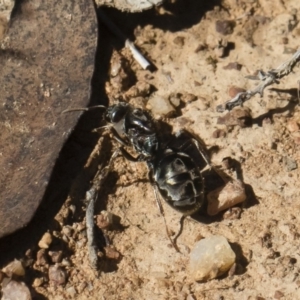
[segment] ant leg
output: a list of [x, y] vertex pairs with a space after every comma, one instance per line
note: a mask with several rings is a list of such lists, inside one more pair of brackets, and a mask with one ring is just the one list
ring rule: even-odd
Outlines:
[[184, 221], [185, 220], [187, 216], [186, 215], [182, 215], [179, 222], [180, 226], [178, 231], [176, 235], [173, 240], [175, 245], [177, 245], [177, 240], [182, 233], [183, 229]]
[[128, 160], [132, 162], [138, 162], [140, 161], [139, 159], [139, 155], [138, 157], [134, 157], [129, 153], [122, 147], [120, 147], [120, 150], [123, 156]]
[[104, 128], [108, 128], [111, 130], [113, 137], [118, 143], [122, 145], [120, 148], [119, 148], [123, 156], [128, 160], [134, 162], [139, 162], [145, 160], [143, 155], [139, 155], [136, 157], [134, 157], [123, 148], [122, 146], [128, 146], [128, 145], [127, 141], [124, 140], [111, 125], [106, 125], [108, 126], [104, 126]]
[[111, 131], [113, 135], [113, 138], [119, 143], [124, 146], [128, 146], [128, 142], [123, 139], [114, 128], [115, 127], [111, 127]]
[[201, 143], [194, 138], [192, 138], [192, 141], [197, 148], [202, 157], [210, 168], [212, 168], [213, 167], [208, 156], [206, 152], [206, 150], [202, 144], [201, 146]]
[[212, 170], [218, 174], [224, 182], [224, 183], [228, 182], [228, 177], [226, 177], [224, 173], [222, 171], [218, 170], [218, 168], [211, 163], [209, 158], [203, 146], [194, 138], [192, 138], [193, 143], [194, 143], [198, 150], [201, 155], [209, 167], [209, 170]]
[[212, 168], [212, 164], [211, 163], [208, 155], [207, 154], [207, 150], [206, 150], [204, 145], [200, 142], [190, 133], [185, 130], [181, 129], [176, 134], [176, 138], [180, 139], [179, 138], [184, 135], [188, 136], [188, 140], [185, 142], [180, 146], [180, 150], [184, 151], [183, 148], [188, 149], [191, 145], [190, 141], [196, 147], [204, 160], [209, 167]]
[[209, 170], [214, 170], [221, 178], [224, 182], [224, 183], [228, 182], [228, 177], [215, 166], [212, 164], [206, 150], [205, 145], [192, 134], [188, 132], [185, 130], [181, 130], [176, 133], [176, 138], [181, 138], [181, 136], [187, 136], [188, 140], [181, 145], [180, 150], [183, 148], [187, 149], [192, 145], [197, 148], [198, 151], [209, 168]]
[[[180, 251], [176, 243], [176, 240], [171, 238], [171, 235], [169, 230], [167, 224], [165, 216], [163, 207], [161, 201], [160, 201], [158, 193], [156, 184], [153, 181], [153, 179], [151, 175], [152, 172], [149, 168], [149, 174], [148, 172], [149, 180], [150, 182], [154, 191], [156, 202], [156, 203], [161, 214], [163, 218], [166, 230], [167, 235], [172, 245], [177, 252], [180, 253]], [[177, 240], [177, 236], [176, 234], [176, 238]], [[182, 232], [182, 229], [181, 230]]]

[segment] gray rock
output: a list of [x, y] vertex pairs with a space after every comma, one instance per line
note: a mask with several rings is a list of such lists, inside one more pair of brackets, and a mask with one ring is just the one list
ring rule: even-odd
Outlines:
[[197, 243], [193, 249], [190, 254], [190, 263], [189, 267], [191, 276], [193, 277], [195, 281], [207, 281], [215, 278], [223, 274], [230, 269], [235, 262], [235, 254], [231, 248], [228, 242], [225, 237], [219, 236], [211, 236], [201, 240]]

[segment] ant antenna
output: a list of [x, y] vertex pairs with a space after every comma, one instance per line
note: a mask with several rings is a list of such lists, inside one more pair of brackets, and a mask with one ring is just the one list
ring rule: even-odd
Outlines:
[[93, 109], [102, 108], [106, 109], [107, 107], [103, 105], [96, 105], [98, 106], [93, 106], [86, 108], [77, 108], [67, 109], [62, 112], [62, 114], [69, 112], [80, 111], [89, 111]]

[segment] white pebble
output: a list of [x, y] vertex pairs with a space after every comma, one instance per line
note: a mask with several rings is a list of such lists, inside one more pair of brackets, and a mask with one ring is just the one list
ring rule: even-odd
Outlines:
[[52, 237], [50, 233], [46, 232], [42, 237], [38, 244], [39, 247], [43, 249], [48, 249], [52, 242]]
[[228, 242], [225, 237], [219, 236], [211, 236], [201, 240], [197, 243], [193, 249], [190, 254], [190, 272], [195, 281], [207, 281], [215, 278], [223, 274], [230, 269], [235, 262], [235, 254], [231, 248]]
[[19, 300], [32, 300], [30, 292], [28, 288], [23, 282], [19, 282], [12, 280], [6, 285], [2, 288], [2, 296], [1, 300], [14, 300], [18, 299]]
[[148, 109], [152, 112], [154, 116], [159, 117], [168, 117], [175, 113], [175, 109], [174, 108], [169, 101], [169, 100], [157, 95], [156, 95], [149, 99], [149, 100], [146, 107]]
[[18, 276], [24, 276], [25, 274], [25, 270], [20, 260], [14, 260], [14, 261], [10, 263], [2, 270], [8, 277], [12, 277], [13, 275]]

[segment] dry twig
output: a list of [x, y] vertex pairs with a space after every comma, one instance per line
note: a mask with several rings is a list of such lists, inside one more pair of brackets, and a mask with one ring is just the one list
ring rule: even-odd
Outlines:
[[104, 182], [108, 175], [112, 165], [113, 160], [116, 158], [119, 153], [119, 150], [116, 150], [113, 154], [107, 166], [102, 169], [98, 171], [93, 181], [92, 187], [86, 192], [86, 196], [85, 198], [88, 204], [86, 212], [86, 221], [87, 231], [88, 249], [90, 264], [93, 269], [97, 269], [98, 256], [97, 255], [97, 248], [95, 243], [94, 234], [94, 210], [96, 199], [97, 201], [99, 191]]
[[217, 106], [217, 111], [222, 112], [226, 110], [232, 110], [236, 106], [242, 105], [245, 102], [251, 98], [258, 93], [262, 97], [265, 88], [275, 83], [278, 84], [280, 79], [290, 74], [295, 66], [300, 60], [300, 48], [290, 59], [283, 63], [277, 68], [271, 70], [267, 72], [259, 71], [259, 79], [263, 82], [252, 90], [249, 90], [245, 92], [238, 93], [235, 97], [221, 105]]
[[103, 11], [104, 10], [99, 9], [98, 11], [98, 15], [100, 19], [114, 35], [124, 42], [125, 46], [130, 50], [134, 58], [140, 65], [143, 69], [148, 69], [146, 68], [150, 67], [150, 63], [148, 61], [142, 54], [135, 46], [133, 42], [132, 42], [128, 39], [126, 37], [121, 31], [108, 17]]

